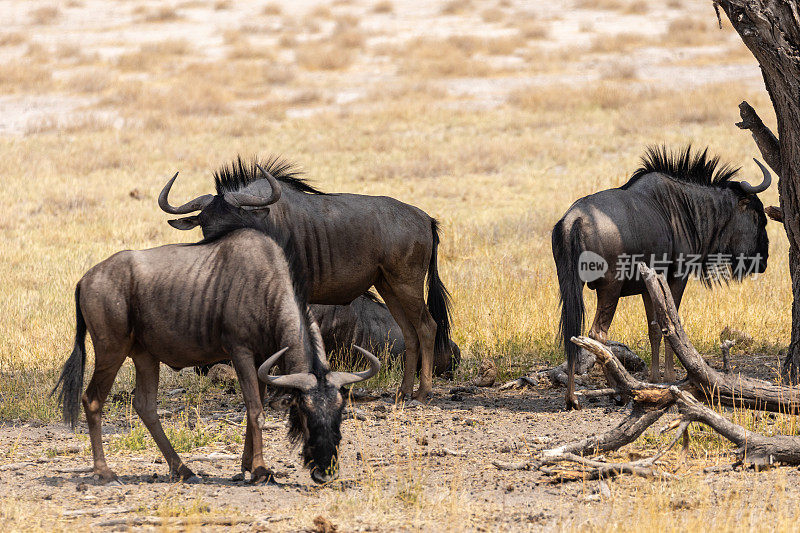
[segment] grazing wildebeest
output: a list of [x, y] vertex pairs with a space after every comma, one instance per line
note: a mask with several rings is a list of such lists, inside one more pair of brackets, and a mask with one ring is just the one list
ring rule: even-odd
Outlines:
[[[692, 154], [690, 146], [675, 155], [663, 147], [650, 147], [642, 159], [642, 165], [622, 187], [599, 192], [577, 200], [552, 229], [552, 245], [561, 295], [561, 316], [560, 329], [569, 367], [566, 400], [568, 408], [580, 408], [574, 392], [574, 369], [579, 349], [569, 339], [581, 333], [585, 311], [582, 294], [584, 282], [597, 293], [597, 310], [588, 335], [605, 343], [619, 297], [642, 294], [647, 317], [652, 356], [651, 380], [660, 381], [659, 354], [662, 333], [655, 321], [653, 306], [646, 289], [636, 273], [636, 263], [642, 261], [664, 273], [678, 307], [687, 281], [697, 265], [702, 280], [708, 285], [715, 281], [731, 279], [740, 280], [749, 272], [760, 273], [767, 269], [768, 241], [764, 208], [756, 194], [767, 189], [771, 181], [770, 173], [756, 160], [763, 173], [763, 182], [757, 186], [732, 180], [739, 170], [719, 163], [718, 157], [709, 157], [707, 152]], [[665, 377], [669, 382], [675, 379], [672, 350], [667, 344], [665, 356]], [[604, 264], [606, 269], [603, 273], [597, 269]]]
[[[323, 193], [302, 180], [290, 164], [274, 158], [264, 164], [267, 172], [278, 180], [282, 188], [275, 188], [258, 172], [256, 160], [249, 165], [239, 159], [215, 173], [217, 196], [204, 195], [175, 208], [168, 203], [168, 195], [177, 175], [167, 182], [159, 197], [159, 207], [169, 214], [184, 214], [201, 211], [196, 215], [168, 221], [174, 228], [185, 230], [200, 226], [205, 236], [217, 226], [236, 224], [218, 209], [212, 209], [214, 199], [219, 198], [238, 206], [260, 190], [270, 188], [276, 193], [269, 208], [262, 206], [255, 210], [255, 215], [287, 231], [309, 284], [309, 302], [320, 304], [348, 304], [374, 285], [403, 332], [406, 350], [404, 375], [399, 391], [404, 396], [412, 393], [418, 360], [421, 352], [420, 385], [414, 397], [423, 401], [431, 393], [434, 352], [443, 353], [447, 350], [450, 330], [449, 295], [438, 274], [437, 255], [439, 240], [437, 221], [421, 210], [390, 197]], [[427, 305], [424, 295], [426, 275], [428, 287]]]
[[[133, 405], [164, 456], [173, 477], [193, 482], [198, 480], [173, 449], [157, 416], [157, 391], [160, 361], [176, 369], [231, 358], [242, 390], [248, 416], [241, 469], [251, 472], [253, 483], [269, 478], [262, 453], [263, 400], [265, 383], [284, 388], [292, 394], [289, 439], [303, 443], [302, 456], [315, 482], [323, 483], [336, 476], [343, 402], [340, 387], [370, 378], [381, 366], [375, 356], [362, 351], [372, 367], [361, 374], [329, 371], [321, 336], [306, 306], [302, 275], [283, 237], [248, 212], [218, 198], [207, 208], [234, 213], [239, 223], [223, 228], [196, 244], [170, 245], [146, 250], [120, 252], [91, 268], [76, 285], [76, 331], [74, 350], [64, 366], [57, 386], [65, 420], [75, 427], [81, 399], [86, 413], [96, 476], [107, 482], [117, 478], [104, 459], [101, 431], [101, 410], [121, 364], [130, 355], [137, 371]], [[95, 351], [95, 371], [85, 393], [81, 396], [86, 355], [85, 332], [91, 333]], [[269, 369], [280, 358], [283, 375], [269, 376]]]
[[[375, 353], [387, 352], [392, 359], [398, 358], [404, 354], [405, 348], [402, 332], [386, 306], [377, 299], [373, 293], [368, 292], [352, 301], [349, 305], [333, 305], [311, 304], [310, 308], [318, 324], [330, 361], [334, 358], [344, 358], [349, 363], [359, 354], [353, 347], [359, 346]], [[435, 375], [441, 375], [453, 371], [460, 361], [460, 348], [450, 339], [449, 348], [444, 352], [436, 352], [433, 371]]]

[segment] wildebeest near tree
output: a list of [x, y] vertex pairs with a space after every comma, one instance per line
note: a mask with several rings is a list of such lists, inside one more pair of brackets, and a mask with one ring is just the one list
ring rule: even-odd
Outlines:
[[[636, 274], [636, 262], [642, 261], [664, 273], [669, 283], [674, 301], [678, 307], [688, 279], [694, 272], [708, 285], [715, 281], [740, 280], [749, 273], [763, 273], [767, 266], [768, 246], [764, 208], [756, 194], [767, 189], [772, 178], [765, 167], [756, 161], [763, 173], [763, 181], [757, 186], [732, 180], [739, 171], [727, 165], [720, 165], [718, 157], [709, 157], [707, 152], [692, 154], [690, 147], [674, 155], [664, 147], [649, 148], [642, 160], [642, 165], [622, 187], [599, 192], [577, 200], [552, 229], [552, 245], [561, 296], [561, 335], [568, 361], [567, 408], [580, 408], [574, 392], [574, 370], [579, 350], [569, 339], [581, 333], [585, 312], [582, 294], [584, 283], [597, 292], [597, 310], [588, 335], [604, 343], [620, 297], [642, 294], [647, 317], [652, 356], [651, 380], [659, 381], [659, 353], [662, 334], [654, 319], [653, 305], [643, 283]], [[589, 270], [582, 276], [578, 266], [582, 257], [607, 266], [606, 271], [594, 275]], [[675, 380], [672, 349], [667, 345], [665, 356], [666, 380]], [[699, 272], [694, 271], [692, 265], [699, 265]]]
[[[65, 420], [75, 426], [81, 399], [87, 418], [96, 476], [107, 482], [117, 478], [105, 462], [101, 433], [101, 414], [104, 401], [125, 358], [130, 355], [137, 371], [133, 405], [164, 456], [173, 477], [193, 482], [198, 480], [173, 449], [157, 417], [157, 391], [160, 361], [176, 369], [231, 358], [241, 386], [247, 411], [247, 426], [241, 469], [251, 472], [253, 482], [265, 481], [268, 476], [262, 453], [263, 396], [266, 382], [291, 392], [289, 438], [303, 443], [302, 455], [314, 481], [322, 483], [336, 476], [343, 402], [340, 387], [370, 378], [381, 366], [376, 357], [364, 351], [371, 368], [363, 373], [330, 372], [320, 334], [306, 307], [303, 275], [286, 244], [285, 238], [248, 212], [217, 197], [207, 208], [225, 212], [239, 222], [210, 234], [198, 244], [164, 246], [147, 250], [119, 252], [90, 269], [78, 283], [75, 291], [77, 322], [74, 350], [64, 366], [58, 385]], [[91, 334], [95, 351], [95, 370], [86, 391], [81, 396], [86, 354], [84, 342], [87, 330]], [[269, 368], [280, 360], [283, 376], [269, 376]]]
[[[343, 358], [349, 363], [360, 353], [355, 350], [356, 345], [376, 353], [386, 352], [391, 359], [398, 358], [406, 352], [402, 331], [385, 305], [378, 300], [373, 293], [368, 292], [347, 305], [330, 305], [314, 304], [309, 306], [318, 324], [330, 361], [333, 362], [332, 357]], [[460, 363], [460, 348], [450, 339], [449, 348], [444, 352], [437, 351], [433, 369], [434, 375], [442, 375], [452, 371]]]
[[[422, 210], [389, 197], [323, 193], [302, 180], [291, 165], [273, 157], [263, 165], [269, 174], [277, 179], [281, 186], [279, 197], [272, 198], [273, 206], [256, 208], [255, 215], [287, 231], [308, 280], [310, 303], [329, 304], [348, 304], [374, 285], [403, 332], [406, 350], [404, 375], [399, 391], [404, 396], [412, 393], [418, 360], [421, 354], [420, 386], [413, 397], [424, 400], [431, 392], [434, 352], [444, 353], [447, 349], [450, 329], [449, 296], [438, 274], [437, 255], [439, 239], [437, 222]], [[249, 164], [238, 159], [215, 173], [217, 196], [208, 194], [194, 199], [179, 207], [170, 206], [167, 198], [176, 177], [168, 181], [159, 196], [159, 206], [169, 214], [186, 214], [196, 211], [200, 214], [169, 221], [173, 227], [185, 230], [200, 226], [205, 236], [219, 227], [237, 223], [218, 210], [210, 208], [215, 197], [248, 208], [248, 199], [260, 190], [270, 188], [270, 183], [258, 172], [256, 160]], [[426, 275], [428, 287], [427, 304], [424, 293]]]

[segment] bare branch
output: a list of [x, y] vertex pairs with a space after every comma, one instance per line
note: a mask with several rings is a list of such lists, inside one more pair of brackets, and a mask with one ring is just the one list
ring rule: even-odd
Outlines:
[[751, 130], [750, 131], [766, 163], [772, 168], [774, 172], [780, 176], [781, 172], [781, 156], [779, 140], [763, 122], [756, 112], [748, 102], [744, 101], [739, 104], [740, 114], [742, 121], [735, 124], [741, 129]]

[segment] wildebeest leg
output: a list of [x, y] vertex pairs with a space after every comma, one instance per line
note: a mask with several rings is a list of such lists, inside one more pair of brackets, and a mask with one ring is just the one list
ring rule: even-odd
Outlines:
[[[651, 347], [651, 358], [650, 379], [652, 383], [658, 383], [661, 379], [661, 375], [659, 362], [660, 356], [660, 346], [662, 338], [662, 332], [660, 327], [656, 321], [653, 304], [649, 295], [646, 291], [642, 296], [645, 309], [648, 329], [648, 334]], [[670, 355], [669, 350], [665, 355], [665, 361]]]
[[157, 390], [159, 378], [159, 361], [148, 352], [139, 352], [132, 355], [136, 371], [136, 381], [133, 405], [140, 418], [150, 433], [168, 464], [171, 478], [192, 482], [200, 481], [195, 475], [182, 461], [170, 443], [160, 423], [157, 412]]
[[[665, 344], [665, 372], [664, 377], [666, 382], [674, 382], [676, 379], [676, 375], [674, 367], [674, 360], [675, 356], [671, 346], [667, 341]], [[683, 279], [679, 279], [670, 284], [670, 290], [675, 304], [676, 310], [679, 310], [682, 296], [686, 286], [687, 280]]]
[[397, 323], [400, 327], [403, 334], [406, 350], [404, 362], [404, 373], [402, 382], [397, 395], [404, 399], [412, 394], [413, 390], [416, 371], [419, 353], [419, 340], [416, 330], [406, 316], [402, 303], [393, 290], [383, 279], [376, 283], [376, 288], [386, 304], [390, 312]]
[[[414, 376], [418, 358], [421, 354], [420, 385], [413, 397], [420, 401], [426, 401], [432, 390], [432, 383], [435, 335], [437, 327], [428, 309], [423, 296], [423, 291], [421, 286], [417, 288], [414, 284], [384, 282], [390, 286], [390, 291], [396, 300], [402, 308], [402, 313], [411, 327], [411, 331], [407, 335], [406, 330], [401, 324], [406, 342], [406, 356], [403, 382], [401, 386], [401, 392], [407, 395], [413, 388]], [[412, 357], [409, 353], [409, 336], [417, 341]], [[386, 304], [394, 315], [393, 307]]]
[[[249, 424], [246, 424], [246, 432], [243, 451], [241, 468], [242, 472], [252, 472], [252, 467], [253, 452], [252, 443], [252, 433]], [[259, 396], [263, 405], [264, 392], [266, 385], [259, 380], [258, 382], [259, 392]]]
[[[596, 289], [597, 299], [597, 305], [593, 323], [588, 333], [591, 338], [603, 343], [607, 342], [607, 334], [612, 322], [619, 299], [622, 286], [618, 283], [610, 283]], [[570, 365], [568, 369], [568, 379], [567, 394], [566, 398], [568, 407], [581, 408], [574, 393], [574, 365]]]
[[95, 368], [91, 379], [82, 397], [82, 403], [86, 416], [93, 457], [93, 470], [94, 476], [105, 482], [117, 480], [117, 475], [107, 466], [103, 448], [101, 422], [103, 405], [112, 386], [116, 376], [127, 354], [128, 347], [120, 347], [110, 348], [97, 343], [95, 347]]
[[[241, 387], [246, 409], [247, 426], [246, 435], [250, 434], [250, 444], [251, 456], [249, 460], [252, 483], [261, 483], [269, 480], [270, 475], [266, 468], [263, 457], [263, 443], [261, 425], [264, 419], [263, 406], [263, 388], [259, 383], [252, 353], [242, 349], [240, 349], [233, 353], [233, 363]], [[245, 463], [247, 449], [247, 442], [245, 442], [245, 449], [243, 453], [243, 468]]]

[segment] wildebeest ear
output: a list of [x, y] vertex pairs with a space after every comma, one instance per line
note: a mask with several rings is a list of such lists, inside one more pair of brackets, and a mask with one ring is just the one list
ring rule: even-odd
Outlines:
[[174, 228], [181, 230], [189, 230], [194, 228], [199, 225], [199, 221], [197, 216], [191, 216], [187, 217], [177, 219], [169, 220], [168, 219], [168, 223]]

